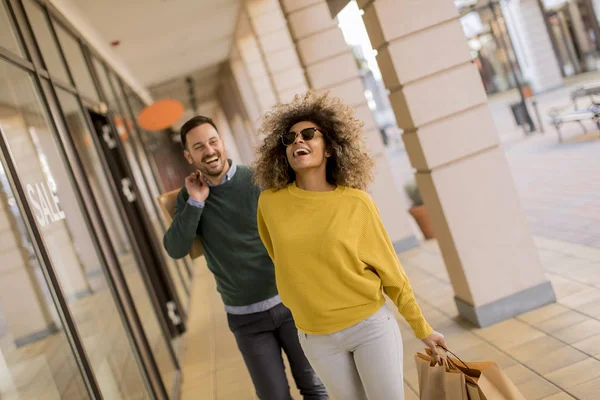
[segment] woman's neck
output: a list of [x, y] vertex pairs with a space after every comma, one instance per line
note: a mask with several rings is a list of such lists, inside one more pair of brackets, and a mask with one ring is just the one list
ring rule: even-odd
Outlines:
[[[336, 189], [336, 185], [329, 183], [324, 176], [321, 171], [311, 171], [312, 172], [298, 173], [296, 175], [296, 186], [300, 189], [308, 191], [317, 192], [325, 192], [332, 191]], [[317, 174], [313, 173], [317, 172]]]

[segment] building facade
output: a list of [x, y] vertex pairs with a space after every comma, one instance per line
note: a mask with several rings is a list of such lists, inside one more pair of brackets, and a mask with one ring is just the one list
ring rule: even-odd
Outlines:
[[[189, 79], [191, 71], [147, 90], [100, 45], [104, 41], [82, 32], [81, 18], [67, 0], [0, 0], [0, 397], [70, 399], [176, 399], [179, 390], [182, 335], [186, 332], [193, 264], [190, 259], [174, 261], [165, 254], [161, 240], [168, 223], [155, 201], [159, 194], [179, 188], [188, 172], [176, 139], [176, 126], [167, 132], [146, 132], [135, 123], [138, 114], [156, 95]], [[487, 97], [462, 30], [459, 11], [451, 1], [363, 0], [357, 2], [378, 62], [386, 92], [434, 226], [455, 293], [455, 310], [478, 326], [488, 325], [555, 300], [552, 288], [543, 273], [487, 104]], [[196, 105], [183, 96], [187, 116], [201, 113], [214, 117], [234, 161], [250, 164], [261, 138], [256, 134], [264, 114], [273, 106], [309, 89], [332, 93], [354, 108], [356, 116], [364, 122], [364, 135], [377, 168], [370, 190], [395, 249], [399, 252], [419, 246], [403, 197], [395, 184], [378, 123], [365, 96], [365, 83], [373, 80], [361, 72], [332, 12], [334, 3], [323, 0], [239, 0], [225, 56], [194, 76], [206, 78], [199, 87], [206, 101]], [[105, 2], [88, 2], [87, 7], [102, 7]], [[541, 55], [531, 61], [532, 68], [543, 60]], [[149, 51], [153, 43], [140, 44]], [[165, 48], [179, 43], [166, 41]], [[208, 55], [192, 59], [202, 62]]]

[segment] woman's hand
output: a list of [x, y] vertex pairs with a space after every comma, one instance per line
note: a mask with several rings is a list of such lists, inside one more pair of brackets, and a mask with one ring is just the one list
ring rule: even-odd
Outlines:
[[444, 349], [448, 348], [444, 337], [441, 333], [434, 331], [427, 338], [421, 339], [431, 350], [435, 359], [437, 364], [441, 365], [443, 364], [442, 359], [439, 353], [438, 346]]

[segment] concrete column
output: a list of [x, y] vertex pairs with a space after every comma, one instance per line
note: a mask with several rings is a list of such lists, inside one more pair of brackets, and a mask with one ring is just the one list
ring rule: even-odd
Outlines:
[[294, 95], [306, 92], [308, 87], [304, 72], [297, 55], [293, 41], [288, 28], [286, 19], [282, 11], [278, 0], [247, 0], [246, 6], [252, 29], [265, 62], [267, 70], [276, 93], [279, 102], [288, 102], [292, 100]]
[[245, 8], [239, 18], [235, 41], [236, 48], [239, 52], [239, 56], [245, 68], [254, 92], [255, 96], [259, 103], [261, 114], [271, 109], [279, 100], [272, 81], [272, 78], [268, 71], [256, 36], [252, 27], [251, 21]]
[[231, 129], [230, 125], [220, 105], [215, 109], [213, 120], [217, 126], [225, 144], [227, 151], [227, 155], [237, 164], [245, 163], [248, 160], [243, 160], [240, 154], [237, 143], [235, 139], [234, 134]]
[[587, 34], [586, 31], [578, 4], [575, 0], [568, 3], [569, 11], [571, 15], [575, 37], [574, 39], [576, 40], [582, 53], [586, 54], [592, 50], [593, 50], [594, 46]]
[[260, 106], [256, 95], [252, 86], [244, 63], [238, 50], [234, 48], [230, 60], [230, 68], [241, 99], [245, 109], [252, 124], [258, 127], [260, 126], [262, 115]]
[[404, 198], [395, 186], [389, 163], [385, 155], [383, 142], [364, 94], [364, 89], [353, 53], [346, 43], [342, 33], [331, 14], [326, 0], [282, 0], [283, 8], [304, 69], [311, 88], [318, 90], [327, 90], [355, 109], [356, 117], [364, 122], [364, 130], [371, 154], [376, 160], [375, 180], [369, 189], [380, 210], [383, 222], [398, 253], [417, 246], [418, 242], [411, 227]]
[[508, 2], [501, 2], [503, 14], [523, 72], [524, 77], [530, 81], [533, 89], [537, 93], [542, 92], [562, 86], [563, 82], [561, 67], [554, 49], [544, 20], [544, 16], [537, 0], [519, 0]]
[[252, 89], [250, 84], [246, 78], [245, 69], [237, 51], [235, 48], [228, 65], [223, 68], [220, 78], [221, 84], [219, 91], [219, 102], [225, 118], [228, 122], [230, 128], [241, 159], [244, 164], [249, 165], [254, 160], [254, 151], [258, 143], [258, 138], [256, 134], [260, 124], [262, 116]]
[[458, 17], [458, 13], [452, 1], [377, 0], [369, 2], [358, 1], [364, 12], [363, 18], [372, 44], [378, 51], [378, 62], [400, 127], [404, 130], [403, 139], [412, 164], [449, 273], [459, 311], [462, 316], [480, 326], [486, 326], [554, 301], [554, 291], [544, 275], [515, 187], [487, 102], [487, 98], [478, 71], [471, 58]]
[[591, 3], [592, 3], [593, 11], [596, 17], [596, 18], [600, 23], [600, 0], [592, 0]]

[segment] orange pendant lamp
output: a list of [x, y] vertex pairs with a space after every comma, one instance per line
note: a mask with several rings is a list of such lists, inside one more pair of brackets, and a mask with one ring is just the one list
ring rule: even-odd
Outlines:
[[184, 108], [182, 103], [176, 100], [168, 99], [164, 99], [153, 103], [142, 110], [138, 116], [138, 123], [141, 128], [150, 131], [160, 131], [168, 128], [174, 125], [182, 116], [184, 112]]

